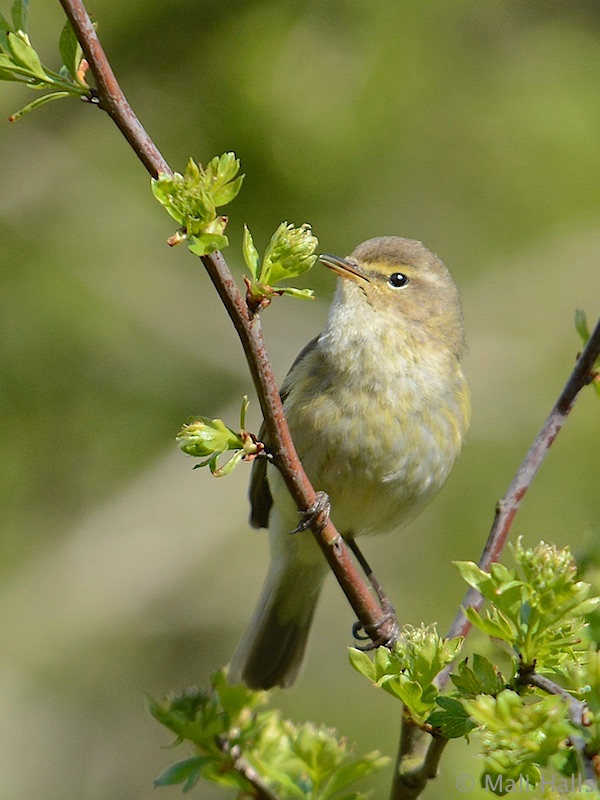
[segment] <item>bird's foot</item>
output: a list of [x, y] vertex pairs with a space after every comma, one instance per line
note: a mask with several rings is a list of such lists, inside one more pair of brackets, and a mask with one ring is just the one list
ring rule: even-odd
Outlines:
[[390, 648], [395, 644], [399, 637], [400, 632], [394, 609], [386, 598], [382, 603], [382, 615], [372, 624], [364, 624], [358, 621], [352, 626], [353, 637], [358, 641], [369, 642], [356, 647], [362, 651], [368, 651], [383, 646]]
[[293, 534], [301, 532], [310, 528], [316, 523], [320, 530], [325, 526], [329, 518], [331, 506], [329, 496], [324, 491], [317, 491], [314, 503], [304, 511], [300, 512], [301, 516], [301, 520], [299, 524], [291, 533]]

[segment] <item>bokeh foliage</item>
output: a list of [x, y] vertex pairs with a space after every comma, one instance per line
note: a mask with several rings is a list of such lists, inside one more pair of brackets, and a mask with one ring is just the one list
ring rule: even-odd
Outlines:
[[[576, 306], [586, 308], [591, 323], [600, 313], [597, 72], [600, 67], [600, 17], [596, 3], [518, 0], [364, 4], [361, 0], [200, 3], [96, 0], [92, 9], [107, 52], [136, 111], [173, 167], [182, 172], [189, 156], [204, 162], [215, 153], [235, 150], [247, 175], [242, 193], [229, 208], [229, 258], [242, 274], [242, 223], [248, 223], [261, 253], [281, 219], [310, 222], [323, 250], [343, 255], [368, 236], [395, 233], [421, 239], [445, 258], [463, 292], [471, 355], [467, 366], [474, 393], [474, 423], [464, 454], [443, 494], [401, 539], [368, 542], [368, 554], [404, 622], [447, 625], [463, 589], [449, 561], [476, 559], [496, 501], [554, 400], [580, 346], [571, 324]], [[6, 648], [1, 661], [5, 684], [1, 733], [8, 744], [2, 794], [85, 800], [146, 797], [161, 766], [160, 736], [142, 707], [145, 690], [156, 696], [206, 679], [231, 653], [263, 576], [266, 541], [246, 528], [243, 469], [224, 488], [175, 452], [174, 434], [194, 412], [233, 419], [250, 382], [228, 321], [193, 258], [163, 245], [173, 228], [152, 199], [147, 177], [109, 121], [97, 110], [61, 100], [12, 125], [0, 123], [2, 282], [0, 297], [0, 439], [2, 444], [2, 620]], [[358, 742], [358, 750], [396, 750], [397, 719], [346, 666], [351, 616], [332, 585], [320, 614], [307, 669], [298, 690], [282, 699], [286, 714], [335, 726]], [[588, 391], [572, 415], [522, 510], [517, 532], [577, 547], [597, 530], [597, 399]], [[267, 311], [265, 325], [280, 376], [322, 322], [332, 282], [311, 272], [320, 304], [285, 303]], [[31, 5], [30, 32], [46, 63], [58, 69], [57, 41], [64, 21], [58, 3], [38, 0]], [[455, 775], [479, 770], [458, 747], [434, 792], [453, 797]], [[3, 118], [29, 100], [18, 86], [5, 86], [0, 99]], [[317, 680], [323, 654], [329, 658], [338, 689]], [[339, 628], [330, 638], [330, 618]]]

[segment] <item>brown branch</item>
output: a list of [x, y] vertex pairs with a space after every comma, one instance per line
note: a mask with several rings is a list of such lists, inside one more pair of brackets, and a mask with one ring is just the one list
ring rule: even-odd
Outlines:
[[[238, 288], [223, 256], [218, 252], [201, 258], [205, 267], [234, 325], [242, 344], [254, 382], [277, 465], [295, 502], [302, 513], [307, 513], [315, 502], [317, 496], [304, 471], [294, 447], [285, 418], [278, 390], [267, 353], [258, 317], [251, 313]], [[100, 108], [108, 112], [150, 174], [155, 177], [160, 173], [173, 173], [137, 118], [121, 90], [85, 8], [81, 0], [59, 0], [71, 22], [96, 82]], [[353, 563], [348, 550], [341, 536], [330, 521], [317, 518], [310, 526], [340, 585], [362, 625], [376, 638], [393, 640], [394, 621], [382, 616], [382, 609]]]
[[160, 173], [171, 173], [169, 166], [144, 129], [128, 103], [118, 83], [88, 14], [82, 2], [69, 0], [59, 0], [74, 30], [95, 80], [98, 92], [98, 106], [109, 114], [150, 174], [155, 178]]
[[[600, 320], [599, 320], [550, 414], [528, 451], [504, 497], [497, 505], [494, 521], [478, 565], [483, 571], [488, 571], [491, 564], [497, 561], [508, 539], [509, 533], [516, 514], [547, 453], [567, 418], [581, 389], [590, 382], [590, 374], [600, 353]], [[471, 588], [466, 594], [461, 607], [446, 637], [466, 636], [471, 628], [471, 624], [464, 614], [464, 608], [471, 607], [479, 609], [483, 602], [482, 596], [475, 590]], [[438, 675], [437, 684], [440, 689], [448, 682], [452, 664]]]

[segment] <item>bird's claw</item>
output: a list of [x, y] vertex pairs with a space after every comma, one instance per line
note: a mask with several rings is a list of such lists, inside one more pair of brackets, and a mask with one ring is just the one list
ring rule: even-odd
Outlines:
[[386, 601], [383, 608], [383, 612], [380, 618], [373, 624], [366, 625], [358, 621], [353, 624], [352, 629], [353, 638], [359, 641], [368, 641], [368, 644], [357, 646], [357, 649], [364, 651], [369, 651], [377, 648], [381, 646], [392, 647], [398, 639], [400, 632], [394, 609], [388, 601]]
[[310, 528], [316, 523], [318, 524], [320, 529], [324, 527], [329, 518], [331, 506], [329, 498], [326, 492], [317, 491], [315, 500], [311, 506], [301, 513], [301, 520], [297, 527], [290, 532], [293, 534], [301, 532]]

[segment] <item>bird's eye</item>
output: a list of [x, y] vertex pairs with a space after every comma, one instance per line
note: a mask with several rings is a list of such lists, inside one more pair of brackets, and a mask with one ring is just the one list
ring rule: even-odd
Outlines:
[[399, 272], [395, 272], [390, 275], [388, 280], [389, 285], [394, 288], [400, 288], [406, 285], [409, 281], [408, 277], [404, 274]]

